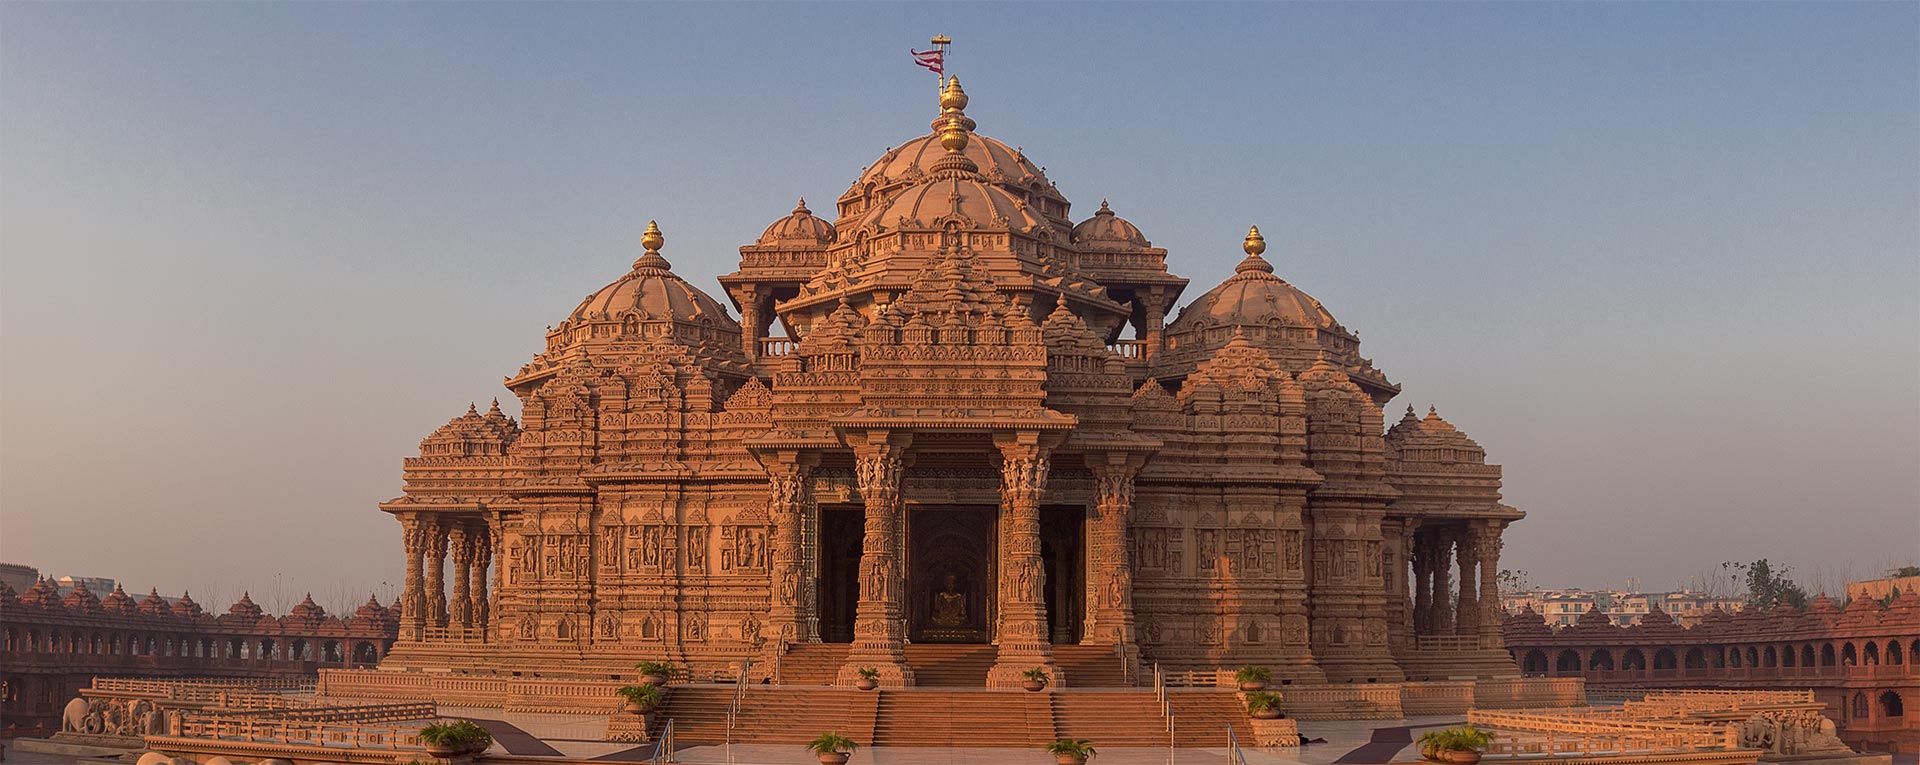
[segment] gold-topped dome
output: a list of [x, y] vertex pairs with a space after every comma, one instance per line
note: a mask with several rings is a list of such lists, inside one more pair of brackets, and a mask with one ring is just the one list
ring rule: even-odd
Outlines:
[[984, 180], [1026, 200], [1043, 214], [1066, 224], [1069, 204], [1045, 176], [1044, 169], [1031, 162], [1021, 150], [975, 132], [976, 122], [963, 112], [970, 100], [956, 77], [944, 79], [939, 98], [941, 113], [930, 122], [931, 132], [890, 150], [867, 168], [839, 200], [840, 224], [863, 216], [906, 187], [930, 178], [961, 172], [980, 174]]
[[802, 197], [790, 214], [775, 221], [766, 228], [756, 243], [760, 245], [793, 245], [816, 246], [830, 244], [834, 237], [834, 227], [828, 221], [814, 216]]
[[1262, 257], [1267, 245], [1257, 227], [1252, 227], [1242, 243], [1247, 256], [1235, 267], [1235, 275], [1189, 304], [1167, 330], [1172, 333], [1205, 317], [1214, 323], [1232, 326], [1266, 326], [1273, 323], [1329, 329], [1336, 329], [1339, 325], [1320, 302], [1275, 275], [1272, 265]]
[[976, 228], [997, 228], [1010, 225], [1016, 231], [1057, 228], [1056, 224], [1041, 216], [1023, 200], [979, 178], [977, 174], [955, 174], [950, 176], [926, 181], [901, 192], [861, 217], [856, 227], [874, 226], [885, 231], [902, 227], [935, 228], [951, 218], [969, 221]]
[[1103, 199], [1099, 210], [1091, 217], [1075, 226], [1072, 231], [1072, 238], [1075, 243], [1097, 247], [1108, 247], [1119, 245], [1134, 248], [1146, 248], [1152, 246], [1139, 228], [1113, 212], [1107, 201]]
[[630, 313], [638, 322], [669, 321], [702, 324], [738, 332], [738, 324], [719, 302], [672, 273], [670, 264], [659, 252], [664, 243], [664, 236], [655, 222], [650, 221], [640, 241], [646, 250], [626, 275], [588, 296], [569, 316], [568, 322], [620, 321]]

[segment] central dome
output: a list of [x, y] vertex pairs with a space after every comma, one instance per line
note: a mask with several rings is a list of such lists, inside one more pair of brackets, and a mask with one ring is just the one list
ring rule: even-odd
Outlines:
[[952, 219], [963, 219], [979, 227], [1008, 225], [1016, 231], [1036, 233], [1057, 228], [1052, 222], [1039, 215], [1023, 200], [1001, 189], [972, 177], [957, 176], [929, 180], [902, 191], [862, 216], [855, 226], [856, 230], [872, 226], [882, 230], [904, 227], [935, 228]]
[[[1068, 201], [1045, 175], [1044, 170], [1026, 157], [1021, 149], [1008, 147], [1004, 143], [973, 131], [974, 121], [959, 113], [968, 102], [955, 77], [943, 89], [943, 106], [954, 105], [959, 125], [969, 136], [959, 155], [970, 161], [984, 181], [1026, 201], [1039, 214], [1056, 220], [1064, 229], [1070, 227]], [[946, 129], [946, 113], [931, 124], [933, 131], [890, 150], [865, 169], [838, 201], [839, 217], [836, 227], [855, 219], [880, 206], [903, 189], [932, 177], [949, 154], [942, 142]]]

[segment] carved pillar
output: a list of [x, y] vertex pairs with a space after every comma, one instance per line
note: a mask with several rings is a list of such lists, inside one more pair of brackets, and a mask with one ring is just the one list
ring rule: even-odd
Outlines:
[[470, 580], [473, 556], [472, 540], [463, 521], [455, 519], [450, 521], [448, 530], [449, 544], [454, 566], [453, 594], [450, 601], [449, 618], [450, 625], [456, 633], [464, 633], [471, 625], [471, 595]]
[[1432, 530], [1428, 562], [1429, 585], [1431, 596], [1429, 618], [1429, 634], [1440, 635], [1452, 629], [1453, 620], [1449, 598], [1451, 593], [1450, 576], [1450, 561], [1453, 545], [1452, 532], [1444, 527], [1437, 527]]
[[487, 519], [487, 540], [489, 544], [493, 563], [492, 584], [484, 599], [483, 623], [490, 640], [496, 637], [505, 638], [504, 634], [496, 634], [495, 626], [503, 620], [495, 620], [491, 618], [500, 613], [499, 601], [505, 585], [506, 555], [504, 524], [503, 518], [498, 513], [490, 513]]
[[1432, 582], [1428, 569], [1431, 556], [1432, 539], [1428, 530], [1423, 527], [1414, 532], [1412, 546], [1412, 563], [1414, 594], [1413, 617], [1413, 629], [1415, 636], [1429, 634], [1431, 630], [1430, 624], [1432, 605]]
[[1097, 491], [1095, 505], [1096, 516], [1090, 537], [1088, 564], [1087, 620], [1083, 643], [1130, 645], [1134, 643], [1133, 592], [1133, 575], [1127, 540], [1128, 527], [1134, 504], [1134, 482], [1144, 460], [1124, 454], [1111, 454], [1105, 459], [1089, 455], [1088, 464], [1094, 474]]
[[806, 571], [803, 546], [803, 530], [808, 514], [805, 509], [812, 503], [810, 479], [813, 461], [787, 451], [769, 460], [770, 512], [774, 527], [770, 573], [771, 603], [769, 622], [779, 640], [790, 644], [806, 641], [806, 625], [811, 618], [802, 589]]
[[1477, 636], [1479, 629], [1479, 614], [1475, 590], [1477, 554], [1475, 550], [1477, 536], [1472, 529], [1463, 529], [1458, 533], [1456, 556], [1460, 574], [1459, 592], [1455, 618], [1455, 633], [1464, 636]]
[[1165, 314], [1163, 305], [1156, 293], [1146, 304], [1145, 329], [1144, 338], [1146, 342], [1145, 347], [1145, 357], [1150, 361], [1156, 358], [1160, 353], [1164, 344]]
[[445, 561], [448, 551], [448, 541], [447, 528], [437, 516], [430, 516], [425, 523], [427, 548], [427, 572], [426, 591], [427, 621], [429, 626], [443, 628], [447, 626], [448, 606], [445, 588]]
[[470, 623], [477, 638], [483, 640], [486, 636], [490, 610], [487, 577], [493, 553], [493, 545], [488, 527], [482, 522], [473, 525], [469, 533], [470, 543], [473, 548], [470, 596]]
[[858, 680], [861, 667], [871, 667], [879, 671], [881, 685], [894, 687], [912, 685], [912, 673], [905, 663], [904, 649], [906, 629], [899, 583], [904, 574], [897, 541], [903, 509], [901, 485], [907, 461], [906, 449], [911, 437], [872, 431], [852, 444], [864, 510], [864, 533], [853, 641], [846, 664], [839, 670], [838, 684], [850, 685]]
[[422, 570], [422, 559], [427, 548], [426, 533], [422, 520], [416, 515], [405, 515], [400, 518], [403, 528], [403, 544], [406, 556], [406, 572], [402, 600], [401, 638], [408, 640], [421, 640], [426, 619], [426, 611]]
[[760, 354], [759, 349], [761, 314], [757, 291], [751, 287], [743, 287], [736, 295], [740, 302], [743, 349], [749, 359], [758, 359]]
[[1477, 547], [1479, 555], [1481, 608], [1478, 632], [1482, 648], [1502, 648], [1501, 627], [1503, 612], [1498, 589], [1498, 563], [1502, 545], [1502, 524], [1497, 521], [1486, 521], [1479, 527], [1480, 537]]
[[1412, 640], [1411, 624], [1413, 600], [1407, 569], [1411, 553], [1413, 518], [1396, 518], [1384, 520], [1382, 525], [1383, 547], [1382, 553], [1387, 605], [1388, 644], [1397, 652], [1411, 646]]
[[1017, 687], [1024, 682], [1021, 674], [1036, 667], [1046, 670], [1057, 688], [1066, 686], [1052, 660], [1045, 606], [1045, 569], [1041, 554], [1039, 507], [1049, 469], [1049, 449], [1038, 444], [1038, 433], [1028, 432], [995, 438], [1001, 453], [1000, 572], [997, 634], [998, 648], [996, 662], [988, 676], [988, 687]]

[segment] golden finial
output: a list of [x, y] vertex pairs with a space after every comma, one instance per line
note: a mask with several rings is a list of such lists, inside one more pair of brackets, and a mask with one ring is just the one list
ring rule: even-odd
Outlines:
[[1274, 270], [1271, 264], [1264, 260], [1261, 256], [1266, 250], [1266, 243], [1257, 226], [1252, 226], [1249, 231], [1243, 243], [1243, 248], [1247, 255], [1235, 268], [1236, 274], [1246, 274], [1252, 272], [1271, 274]]
[[961, 111], [965, 109], [968, 103], [968, 98], [958, 80], [957, 76], [949, 77], [940, 95], [940, 105], [943, 111]]
[[656, 268], [662, 270], [670, 269], [670, 263], [658, 252], [664, 244], [664, 237], [655, 221], [650, 220], [641, 238], [641, 242], [645, 252], [642, 257], [633, 262], [633, 269], [638, 270], [644, 268]]
[[1257, 226], [1251, 226], [1249, 231], [1243, 243], [1243, 249], [1249, 256], [1260, 256], [1265, 252], [1266, 248], [1265, 240]]

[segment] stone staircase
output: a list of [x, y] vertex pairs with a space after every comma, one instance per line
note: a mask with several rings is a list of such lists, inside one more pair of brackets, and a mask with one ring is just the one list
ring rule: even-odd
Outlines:
[[880, 690], [880, 705], [874, 728], [874, 746], [975, 747], [1025, 747], [1047, 744], [1057, 739], [1053, 710], [1046, 694], [1019, 691], [960, 690]]
[[[949, 688], [985, 688], [987, 674], [996, 659], [996, 649], [993, 645], [916, 643], [905, 647], [907, 663], [914, 670], [916, 687]], [[1058, 645], [1053, 648], [1056, 661], [1071, 688], [1132, 687], [1126, 682], [1124, 662], [1109, 646]], [[781, 659], [781, 684], [790, 686], [826, 686], [834, 682], [850, 648], [848, 644], [808, 643], [793, 646]]]
[[[877, 694], [838, 689], [749, 686], [734, 731], [734, 741], [777, 744], [803, 744], [828, 731], [838, 732], [863, 743], [873, 740], [876, 712], [879, 702]], [[672, 686], [667, 700], [656, 717], [655, 734], [667, 718], [674, 721], [676, 740], [686, 743], [724, 743], [727, 738], [726, 712], [735, 692], [733, 686]]]
[[[865, 692], [845, 688], [749, 686], [734, 732], [735, 742], [802, 744], [827, 731], [840, 732], [864, 746], [982, 747], [1038, 747], [1062, 737], [1091, 740], [1097, 746], [1166, 746], [1167, 736], [1157, 702], [1150, 689], [1098, 689], [1035, 693], [1016, 690], [913, 688]], [[1251, 741], [1249, 724], [1236, 694], [1225, 690], [1180, 689], [1168, 692], [1176, 724], [1174, 744], [1185, 747], [1224, 747], [1229, 725], [1244, 744]], [[656, 719], [655, 728], [673, 718], [677, 740], [686, 743], [721, 743], [727, 739], [726, 711], [735, 689], [727, 685], [675, 685]]]
[[[1072, 691], [1050, 694], [1059, 737], [1091, 740], [1095, 745], [1151, 747], [1168, 745], [1168, 735], [1157, 703], [1150, 690], [1096, 690]], [[1169, 700], [1175, 720], [1174, 744], [1184, 747], [1218, 747], [1226, 745], [1229, 725], [1243, 744], [1251, 742], [1251, 729], [1238, 696], [1230, 692], [1211, 690], [1169, 691]]]

